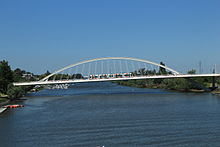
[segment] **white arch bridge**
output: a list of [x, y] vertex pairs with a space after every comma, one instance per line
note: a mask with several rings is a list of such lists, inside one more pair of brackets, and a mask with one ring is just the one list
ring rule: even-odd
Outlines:
[[220, 76], [220, 74], [214, 74], [216, 73], [208, 74], [182, 74], [177, 71], [162, 64], [160, 64], [146, 60], [134, 58], [126, 57], [107, 57], [105, 58], [98, 58], [84, 61], [76, 63], [77, 64], [72, 64], [54, 72], [42, 79], [38, 81], [26, 82], [18, 83], [14, 83], [15, 86], [43, 85], [65, 84], [69, 84], [85, 82], [96, 82], [107, 81], [128, 80], [149, 79], [172, 78], [182, 78], [205, 77], [215, 77]]

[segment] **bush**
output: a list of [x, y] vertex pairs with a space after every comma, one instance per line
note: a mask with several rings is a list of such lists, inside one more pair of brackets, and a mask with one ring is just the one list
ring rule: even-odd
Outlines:
[[8, 87], [7, 94], [10, 99], [13, 99], [21, 97], [25, 94], [25, 90], [21, 87], [16, 86], [16, 87], [11, 84], [9, 84]]
[[163, 80], [163, 84], [167, 86], [166, 87], [167, 89], [176, 90], [188, 90], [192, 88], [191, 84], [185, 79], [181, 78], [176, 78], [178, 79], [165, 79]]

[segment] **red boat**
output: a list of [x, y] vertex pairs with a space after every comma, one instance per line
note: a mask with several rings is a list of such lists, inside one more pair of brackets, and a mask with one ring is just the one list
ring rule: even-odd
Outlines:
[[14, 108], [25, 107], [22, 105], [15, 104], [13, 105], [7, 105], [7, 108]]

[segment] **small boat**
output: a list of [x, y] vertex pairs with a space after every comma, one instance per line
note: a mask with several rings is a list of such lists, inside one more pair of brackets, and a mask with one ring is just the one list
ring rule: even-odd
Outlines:
[[25, 107], [23, 105], [13, 104], [15, 105], [10, 105], [4, 106], [7, 108], [14, 108]]

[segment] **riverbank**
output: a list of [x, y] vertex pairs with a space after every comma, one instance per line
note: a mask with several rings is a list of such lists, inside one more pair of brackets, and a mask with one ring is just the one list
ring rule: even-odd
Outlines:
[[5, 107], [0, 107], [0, 114], [4, 112], [7, 108]]
[[211, 92], [213, 93], [211, 94], [220, 95], [220, 89], [217, 89]]
[[0, 93], [0, 106], [2, 106], [9, 103], [10, 99], [9, 101], [8, 95], [7, 95]]
[[10, 100], [9, 99], [4, 97], [0, 97], [0, 114], [4, 112], [7, 108], [3, 107], [4, 106], [10, 103]]
[[[123, 81], [119, 81], [113, 82], [121, 85], [131, 87], [143, 88], [154, 89], [162, 89], [171, 91], [180, 92], [188, 92], [199, 93], [210, 92], [210, 91], [202, 89], [200, 89], [191, 84], [190, 82], [184, 79], [179, 79], [173, 80], [167, 79], [169, 80], [160, 80], [159, 82], [157, 81], [151, 80], [145, 81], [147, 80], [137, 80]], [[219, 92], [220, 94], [220, 91]]]
[[14, 102], [22, 100], [25, 100], [21, 98], [24, 97], [26, 94], [40, 91], [41, 90], [45, 88], [41, 86], [30, 87], [30, 86], [28, 87], [20, 87], [16, 88], [18, 87], [13, 87], [12, 89], [12, 93], [9, 95], [4, 94], [0, 93], [0, 107], [8, 104]]
[[2, 106], [7, 104], [11, 101], [9, 99], [1, 98], [0, 99], [0, 106]]

